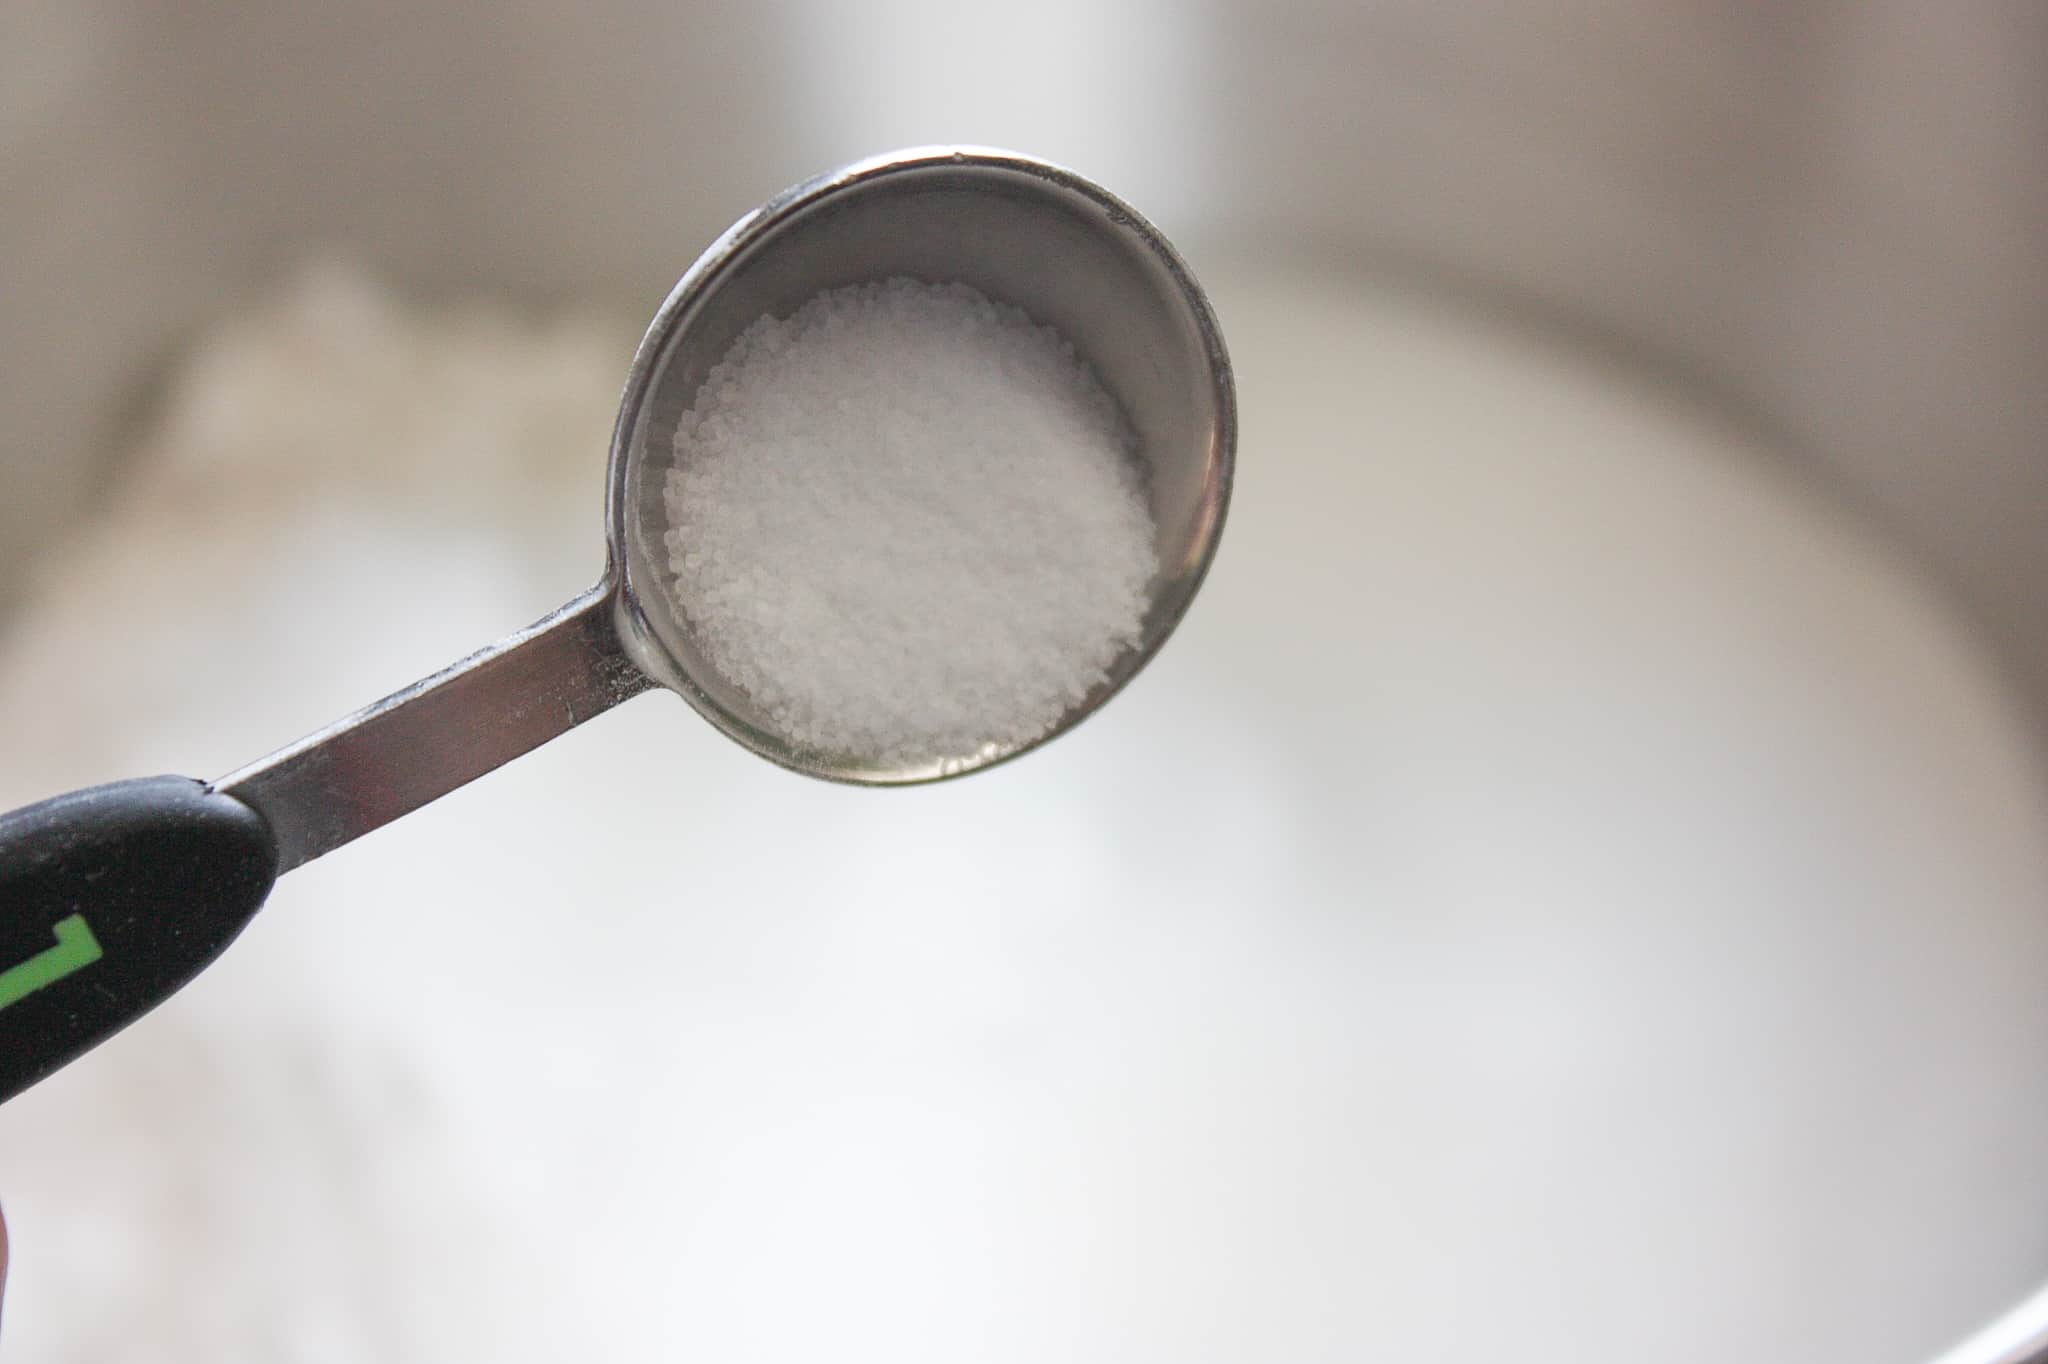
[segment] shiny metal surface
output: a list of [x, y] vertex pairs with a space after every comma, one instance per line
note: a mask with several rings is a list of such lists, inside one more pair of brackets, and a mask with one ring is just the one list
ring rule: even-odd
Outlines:
[[[1179, 255], [1137, 212], [1071, 171], [1012, 153], [972, 148], [927, 148], [871, 158], [797, 186], [735, 225], [706, 252], [664, 303], [635, 358], [614, 442], [608, 501], [615, 572], [621, 573], [620, 628], [629, 653], [731, 737], [783, 766], [842, 781], [895, 785], [955, 776], [1010, 758], [1069, 729], [1113, 696], [1161, 646], [1188, 607], [1214, 554], [1229, 497], [1234, 459], [1235, 405], [1229, 362], [1211, 309]], [[716, 676], [673, 608], [661, 491], [676, 425], [707, 373], [747, 325], [766, 313], [785, 313], [825, 288], [892, 275], [965, 282], [1058, 328], [1092, 364], [1137, 431], [1149, 486], [1159, 564], [1141, 640], [1053, 731], [1031, 744], [963, 753], [929, 764], [893, 766], [792, 747], [745, 695]]]
[[[608, 486], [608, 566], [599, 584], [544, 620], [215, 783], [261, 810], [278, 834], [283, 871], [304, 864], [496, 768], [658, 682], [674, 689], [729, 736], [786, 767], [833, 780], [896, 785], [958, 776], [1009, 758], [1069, 729], [1112, 697], [1155, 653], [1184, 614], [1214, 554], [1229, 496], [1236, 433], [1229, 363], [1211, 310], [1186, 267], [1165, 240], [1129, 207], [1070, 171], [1010, 152], [933, 147], [874, 157], [798, 185], [742, 219], [707, 250], [660, 308], [632, 364], [613, 441]], [[706, 663], [673, 605], [661, 494], [675, 427], [708, 372], [745, 327], [768, 312], [787, 312], [827, 287], [898, 275], [969, 283], [1058, 327], [1091, 362], [1138, 432], [1158, 537], [1159, 570], [1140, 641], [1052, 731], [1030, 745], [985, 748], [924, 765], [892, 767], [794, 747]]]
[[1986, 1327], [1937, 1358], [1932, 1364], [2044, 1364], [2048, 1359], [2048, 1285]]
[[466, 784], [655, 684], [621, 653], [611, 624], [610, 586], [601, 584], [535, 624], [214, 783], [215, 789], [237, 796], [263, 813], [279, 841], [279, 872], [291, 870]]

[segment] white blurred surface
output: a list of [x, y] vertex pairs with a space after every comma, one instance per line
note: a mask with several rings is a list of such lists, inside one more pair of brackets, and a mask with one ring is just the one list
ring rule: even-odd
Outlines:
[[[8, 1347], [33, 1360], [1238, 1360], [1907, 1361], [1932, 1353], [2047, 1274], [2048, 778], [2019, 703], [1942, 602], [1739, 433], [1536, 338], [1368, 286], [1244, 270], [1211, 278], [1243, 386], [1242, 478], [1219, 566], [1179, 638], [1106, 713], [1029, 761], [947, 787], [877, 794], [808, 783], [741, 754], [670, 697], [648, 698], [285, 880], [247, 937], [190, 992], [0, 1113], [0, 1189], [14, 1234]], [[633, 323], [591, 316], [508, 334], [499, 314], [415, 317], [334, 276], [265, 325], [217, 340], [195, 363], [262, 375], [281, 425], [226, 441], [202, 404], [182, 407], [101, 522], [52, 559], [22, 626], [0, 640], [0, 805], [141, 771], [219, 772], [533, 617], [595, 574], [603, 434]]]
[[1069, 161], [1145, 209], [1179, 241], [1208, 236], [1271, 259], [1312, 250], [1343, 268], [1390, 257], [1542, 309], [1712, 386], [1789, 435], [1778, 454], [1826, 476], [1986, 623], [2048, 717], [2048, 387], [2048, 6], [1995, 0], [1649, 4], [1562, 0], [1505, 13], [1426, 0], [1046, 0], [1027, 6], [917, 1], [448, 0], [291, 7], [251, 0], [168, 6], [141, 0], [10, 0], [0, 23], [0, 503], [0, 606], [12, 598], [14, 570], [88, 502], [122, 415], [169, 350], [311, 244], [339, 243], [420, 286], [559, 298], [612, 290], [651, 300], [731, 217], [802, 175], [894, 145], [981, 139]]

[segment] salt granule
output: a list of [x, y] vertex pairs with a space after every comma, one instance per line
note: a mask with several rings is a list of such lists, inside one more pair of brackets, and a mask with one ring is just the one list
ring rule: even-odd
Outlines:
[[964, 285], [898, 278], [823, 292], [785, 319], [765, 317], [748, 328], [708, 376], [678, 430], [665, 488], [675, 599], [710, 663], [766, 712], [781, 735], [805, 750], [895, 764], [967, 757], [1042, 737], [1137, 638], [1155, 564], [1153, 528], [1134, 460], [1134, 440], [1117, 406], [1060, 334]]

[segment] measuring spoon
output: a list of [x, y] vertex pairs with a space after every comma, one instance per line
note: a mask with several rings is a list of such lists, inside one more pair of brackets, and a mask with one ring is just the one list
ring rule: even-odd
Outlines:
[[[745, 216], [711, 245], [664, 301], [633, 358], [612, 440], [606, 500], [607, 564], [598, 584], [534, 625], [211, 784], [180, 777], [145, 778], [73, 792], [0, 817], [0, 1101], [102, 1041], [183, 986], [243, 929], [280, 875], [412, 811], [643, 691], [667, 687], [752, 751], [799, 772], [852, 784], [899, 785], [955, 777], [1009, 759], [1073, 727], [1116, 693], [1156, 652], [1189, 606], [1216, 548], [1231, 488], [1235, 434], [1234, 385], [1214, 316], [1186, 265], [1158, 232], [1121, 201], [1069, 170], [1015, 153], [941, 146], [875, 156], [798, 185]], [[896, 276], [966, 283], [1062, 332], [1120, 404], [1139, 440], [1159, 561], [1139, 642], [1042, 738], [903, 764], [804, 749], [710, 666], [675, 602], [662, 491], [677, 425], [708, 374], [746, 327], [766, 314], [786, 315], [825, 289]]]

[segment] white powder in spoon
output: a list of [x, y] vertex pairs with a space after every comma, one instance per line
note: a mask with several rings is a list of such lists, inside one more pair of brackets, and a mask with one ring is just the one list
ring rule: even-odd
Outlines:
[[1136, 639], [1154, 568], [1153, 527], [1133, 461], [1134, 440], [1115, 403], [1058, 333], [966, 286], [897, 279], [823, 292], [786, 319], [761, 318], [712, 370], [679, 427], [665, 489], [676, 600], [711, 664], [766, 712], [781, 735], [805, 749], [894, 764], [965, 756], [1042, 737]]

